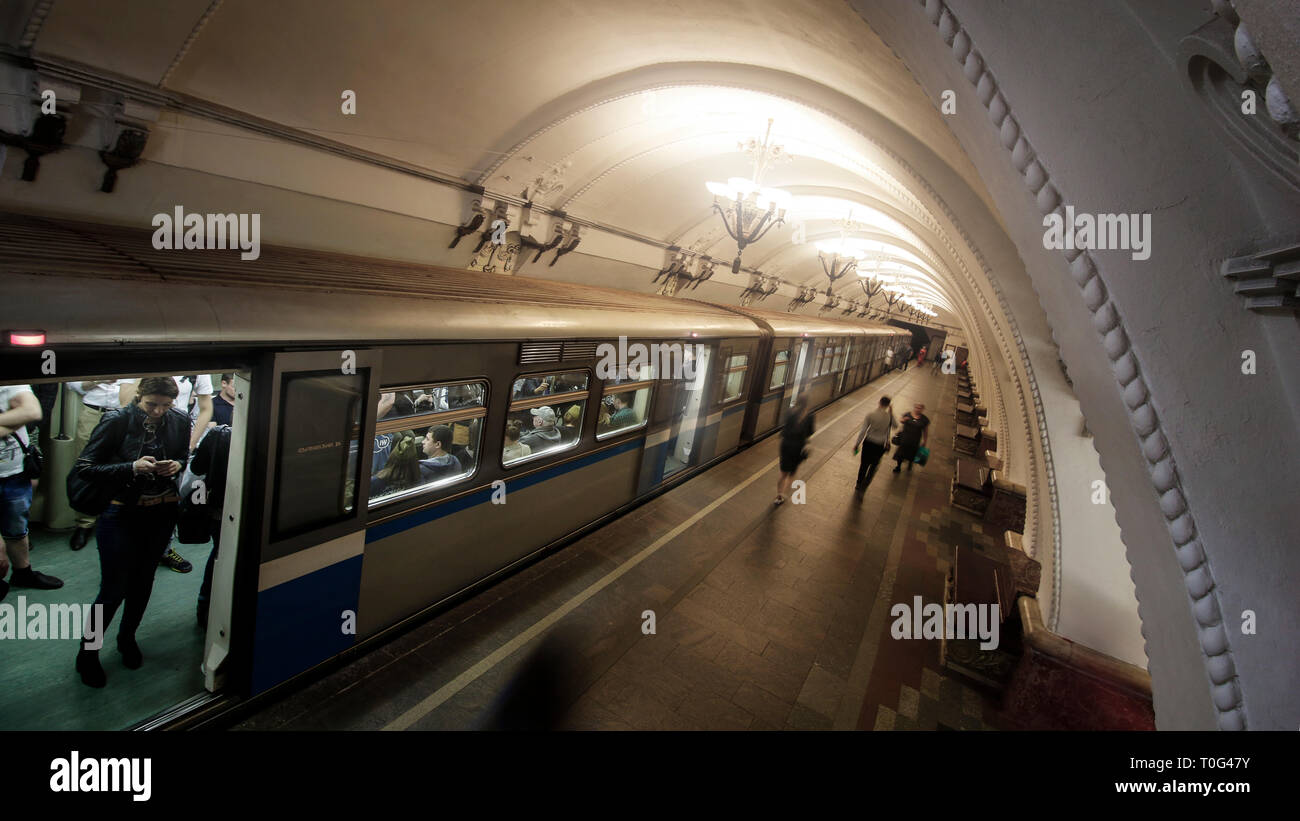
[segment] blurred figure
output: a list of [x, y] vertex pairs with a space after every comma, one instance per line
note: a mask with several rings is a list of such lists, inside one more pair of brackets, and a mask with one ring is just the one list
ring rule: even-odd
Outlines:
[[778, 492], [773, 504], [779, 505], [783, 503], [794, 480], [797, 468], [809, 455], [805, 447], [808, 439], [813, 433], [814, 419], [812, 413], [808, 412], [806, 395], [800, 395], [788, 412], [781, 434], [780, 455], [780, 476], [778, 480]]
[[918, 367], [923, 365], [927, 354], [928, 348], [923, 346], [920, 350], [917, 357]]
[[923, 413], [925, 405], [916, 402], [912, 411], [907, 413], [901, 418], [902, 430], [898, 435], [898, 446], [895, 456], [896, 466], [892, 473], [900, 473], [902, 464], [906, 460], [910, 472], [914, 464], [913, 460], [919, 447], [928, 445], [928, 427], [931, 421]]
[[563, 723], [577, 695], [574, 643], [558, 630], [549, 633], [523, 663], [489, 710], [481, 729], [493, 731], [554, 731], [563, 729]]
[[861, 447], [861, 459], [855, 489], [864, 492], [874, 476], [880, 460], [889, 447], [889, 436], [892, 429], [898, 425], [892, 414], [889, 396], [882, 396], [876, 409], [868, 414], [860, 431], [855, 439], [854, 454], [858, 453]]

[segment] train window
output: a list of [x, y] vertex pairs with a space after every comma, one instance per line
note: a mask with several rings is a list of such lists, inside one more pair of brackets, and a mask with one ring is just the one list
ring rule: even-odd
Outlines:
[[281, 408], [272, 539], [278, 540], [345, 519], [353, 509], [357, 464], [350, 456], [358, 445], [360, 413], [368, 373], [340, 374], [336, 371], [285, 374], [281, 390]]
[[645, 426], [650, 406], [651, 381], [644, 381], [637, 383], [627, 383], [606, 387], [599, 414], [597, 429], [597, 439], [603, 439]]
[[588, 397], [588, 373], [584, 371], [535, 375], [516, 379], [512, 391], [513, 401], [508, 411], [501, 464], [507, 466], [574, 447], [579, 443]]
[[530, 400], [535, 398], [567, 393], [579, 390], [587, 391], [587, 372], [578, 371], [565, 373], [532, 375], [518, 378], [513, 384], [511, 397], [512, 401]]
[[723, 389], [721, 402], [730, 402], [740, 397], [748, 364], [748, 353], [744, 354], [734, 354], [726, 358], [726, 366], [723, 372]]
[[776, 352], [769, 389], [773, 389], [781, 387], [785, 384], [786, 374], [788, 369], [789, 357], [789, 349]]
[[371, 506], [463, 480], [475, 472], [479, 460], [488, 386], [483, 380], [388, 389], [381, 393], [378, 409], [369, 500]]

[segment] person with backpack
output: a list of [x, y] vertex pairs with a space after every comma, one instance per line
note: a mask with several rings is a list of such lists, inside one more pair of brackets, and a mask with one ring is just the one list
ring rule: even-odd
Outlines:
[[[96, 535], [101, 569], [101, 585], [94, 603], [104, 607], [100, 630], [106, 630], [119, 607], [125, 604], [116, 644], [127, 669], [139, 669], [144, 659], [135, 637], [148, 605], [158, 564], [167, 550], [178, 516], [179, 491], [177, 482], [189, 458], [190, 418], [172, 405], [179, 392], [176, 380], [169, 377], [146, 377], [139, 380], [132, 405], [103, 414], [68, 478], [68, 497], [75, 510], [98, 516]], [[77, 655], [76, 668], [85, 685], [100, 689], [107, 684], [97, 651], [84, 645]], [[104, 638], [87, 636], [87, 644]]]
[[[205, 374], [173, 376], [178, 392], [173, 407], [186, 415], [190, 420], [190, 433], [189, 452], [193, 453], [206, 430], [214, 414], [212, 376]], [[194, 566], [173, 548], [169, 547], [160, 559], [159, 565], [182, 574], [192, 572]], [[135, 383], [134, 379], [120, 380], [120, 384], [129, 385]]]
[[806, 396], [801, 394], [789, 410], [781, 432], [780, 457], [780, 475], [778, 481], [778, 492], [773, 504], [779, 505], [783, 503], [794, 480], [795, 473], [800, 463], [807, 458], [806, 442], [813, 433], [814, 425], [813, 413], [808, 412]]
[[860, 492], [865, 491], [874, 476], [881, 458], [890, 448], [889, 436], [892, 429], [897, 427], [898, 423], [893, 416], [889, 396], [881, 396], [878, 407], [866, 415], [863, 426], [855, 438], [854, 452], [855, 456], [861, 447], [861, 460], [855, 489]]

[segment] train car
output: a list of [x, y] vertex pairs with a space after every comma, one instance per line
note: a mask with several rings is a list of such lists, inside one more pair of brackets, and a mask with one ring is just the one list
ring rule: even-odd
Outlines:
[[[155, 251], [145, 230], [0, 214], [0, 261], [7, 304], [17, 307], [0, 353], [0, 383], [37, 383], [200, 372], [237, 373], [230, 468], [203, 660], [207, 697], [191, 700], [186, 709], [214, 708], [271, 690], [466, 595], [721, 459], [777, 425], [781, 400], [803, 389], [818, 406], [871, 378], [875, 348], [864, 343], [900, 332], [765, 312], [760, 321], [735, 309], [620, 291], [264, 245], [257, 263], [242, 263], [235, 251]], [[46, 440], [54, 468], [53, 495], [74, 458], [67, 434]]]
[[883, 360], [887, 349], [899, 346], [911, 337], [907, 329], [876, 323], [860, 323], [831, 318], [803, 316], [745, 307], [724, 306], [754, 320], [766, 332], [759, 353], [759, 371], [755, 377], [741, 434], [741, 442], [748, 444], [774, 432], [781, 422], [783, 412], [801, 392], [807, 396], [810, 406], [815, 410], [884, 373]]

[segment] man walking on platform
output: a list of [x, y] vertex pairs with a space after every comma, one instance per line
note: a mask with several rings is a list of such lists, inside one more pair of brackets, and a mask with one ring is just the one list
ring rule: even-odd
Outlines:
[[889, 448], [889, 433], [898, 423], [893, 417], [889, 396], [883, 396], [880, 400], [878, 407], [868, 414], [861, 429], [855, 439], [854, 452], [855, 456], [861, 447], [861, 460], [855, 488], [859, 493], [865, 490], [874, 476], [880, 460]]

